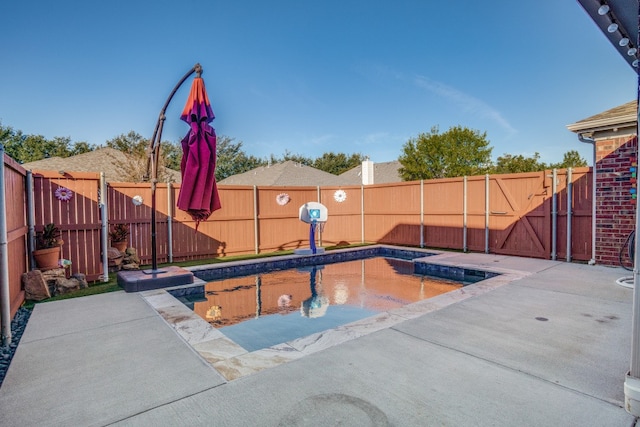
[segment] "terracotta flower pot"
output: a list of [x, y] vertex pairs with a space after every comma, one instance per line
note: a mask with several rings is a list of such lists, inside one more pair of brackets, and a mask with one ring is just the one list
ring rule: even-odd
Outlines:
[[60, 258], [60, 254], [61, 250], [60, 245], [52, 248], [40, 249], [34, 250], [33, 254], [36, 262], [37, 267], [41, 270], [47, 270], [54, 269], [59, 267], [58, 262]]
[[111, 246], [117, 249], [121, 252], [125, 252], [126, 249], [128, 245], [128, 243], [127, 241], [115, 242], [111, 241]]

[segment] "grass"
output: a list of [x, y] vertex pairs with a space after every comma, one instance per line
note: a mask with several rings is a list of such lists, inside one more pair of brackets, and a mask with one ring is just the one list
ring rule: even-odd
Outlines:
[[[89, 284], [88, 288], [81, 289], [67, 294], [59, 295], [40, 301], [26, 300], [22, 307], [31, 310], [36, 304], [41, 303], [68, 299], [117, 291], [123, 290], [117, 283], [116, 273], [110, 274], [108, 282], [96, 282]], [[173, 266], [188, 267], [211, 264], [216, 264], [242, 260], [258, 259], [293, 254], [293, 250], [280, 251], [260, 254], [250, 254], [208, 259], [195, 260], [171, 263], [160, 264], [159, 267], [173, 265]], [[351, 248], [371, 245], [366, 243], [364, 244], [358, 244], [335, 246], [331, 246], [324, 248], [328, 250]]]

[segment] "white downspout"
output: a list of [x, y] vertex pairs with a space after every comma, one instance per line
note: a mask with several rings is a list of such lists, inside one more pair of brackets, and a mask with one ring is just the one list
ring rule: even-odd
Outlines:
[[5, 167], [4, 162], [4, 146], [0, 144], [0, 313], [1, 335], [0, 346], [9, 346], [12, 340], [11, 325], [11, 312], [10, 307], [8, 261], [8, 242], [6, 216], [5, 214], [6, 210], [4, 171]]
[[595, 259], [596, 257], [596, 184], [597, 180], [596, 169], [596, 146], [595, 141], [592, 137], [588, 137], [584, 134], [578, 133], [578, 138], [580, 142], [592, 144], [593, 148], [592, 173], [592, 254], [588, 265], [595, 265], [596, 261]]

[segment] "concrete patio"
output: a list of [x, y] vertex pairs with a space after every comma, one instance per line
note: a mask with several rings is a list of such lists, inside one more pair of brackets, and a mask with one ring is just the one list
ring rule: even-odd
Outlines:
[[175, 326], [160, 315], [142, 294], [119, 292], [36, 305], [0, 391], [0, 426], [105, 426], [172, 426], [181, 425], [226, 426], [383, 425], [404, 426], [503, 426], [524, 425], [547, 426], [633, 426], [637, 420], [625, 411], [623, 387], [630, 356], [632, 289], [617, 285], [615, 280], [631, 273], [622, 269], [496, 255], [447, 253], [439, 256], [440, 262], [488, 268], [506, 273], [491, 287], [483, 282], [465, 287], [458, 294], [422, 303], [423, 312], [407, 310], [379, 317], [383, 325], [355, 335], [346, 327], [343, 339], [283, 361], [284, 350], [262, 369], [230, 379], [198, 350]]

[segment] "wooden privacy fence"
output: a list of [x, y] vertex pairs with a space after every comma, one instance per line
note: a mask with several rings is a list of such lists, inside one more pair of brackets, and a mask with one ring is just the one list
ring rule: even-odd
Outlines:
[[[590, 260], [592, 251], [591, 224], [592, 184], [590, 168], [518, 174], [481, 176], [360, 186], [298, 187], [219, 186], [222, 208], [198, 226], [187, 214], [174, 208], [180, 186], [158, 183], [156, 194], [157, 259], [159, 263], [292, 249], [309, 246], [309, 228], [298, 219], [300, 205], [310, 201], [318, 201], [328, 207], [329, 220], [319, 237], [323, 246], [371, 242], [494, 253], [551, 259]], [[130, 225], [129, 245], [135, 247], [144, 264], [151, 264], [151, 184], [111, 183], [101, 186], [100, 174], [33, 171], [34, 232], [49, 222], [55, 222], [63, 232], [63, 258], [71, 260], [71, 271], [84, 273], [89, 280], [105, 279], [103, 256], [108, 244], [105, 240], [107, 229], [118, 223]], [[13, 300], [22, 302], [20, 275], [26, 271], [29, 256], [26, 201], [28, 174], [18, 165], [5, 156], [5, 176], [9, 201], [6, 215], [9, 225], [10, 287]], [[57, 199], [54, 191], [61, 187], [71, 189], [75, 194], [68, 202]], [[276, 199], [282, 192], [289, 195], [290, 202], [281, 206]], [[344, 200], [334, 197], [338, 189], [347, 193]]]

